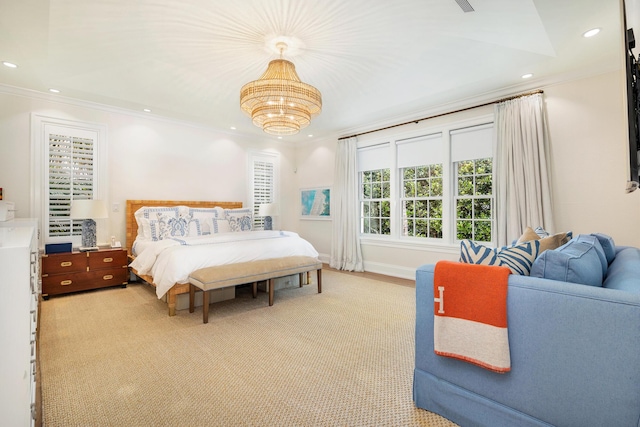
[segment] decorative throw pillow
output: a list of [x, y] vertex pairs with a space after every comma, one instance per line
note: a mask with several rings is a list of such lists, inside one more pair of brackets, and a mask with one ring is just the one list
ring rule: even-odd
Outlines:
[[138, 226], [137, 238], [144, 240], [153, 240], [153, 236], [151, 235], [150, 220], [155, 220], [158, 213], [161, 213], [168, 216], [177, 217], [179, 216], [179, 206], [174, 207], [142, 207], [134, 213]]
[[545, 252], [536, 259], [530, 273], [531, 277], [537, 277], [564, 282], [569, 282], [583, 284], [597, 287], [602, 286], [603, 274], [599, 255], [597, 253], [595, 245], [576, 239], [573, 239], [566, 244], [555, 250]]
[[601, 245], [606, 257], [607, 263], [610, 264], [616, 256], [616, 249], [615, 244], [613, 238], [607, 235], [600, 233], [592, 233], [591, 236], [595, 236], [598, 240]]
[[207, 218], [206, 222], [208, 223], [208, 226], [211, 231], [210, 234], [226, 233], [231, 231], [230, 225], [228, 220], [219, 218]]
[[192, 219], [196, 219], [200, 221], [200, 225], [201, 229], [200, 231], [202, 235], [211, 234], [212, 232], [210, 228], [209, 229], [210, 221], [207, 220], [211, 218], [216, 218], [225, 219], [225, 210], [221, 207], [215, 207], [213, 208], [189, 208], [188, 212]]
[[187, 218], [181, 217], [175, 218], [177, 217], [168, 216], [162, 213], [157, 214], [160, 231], [160, 240], [172, 237], [187, 237], [189, 229], [189, 222]]
[[540, 244], [538, 240], [534, 240], [500, 248], [492, 248], [477, 244], [470, 240], [462, 240], [460, 262], [485, 265], [492, 265], [505, 266], [509, 268], [513, 274], [525, 275], [529, 275], [532, 265], [540, 249]]
[[522, 236], [516, 241], [519, 243], [535, 240], [540, 240], [540, 249], [538, 255], [545, 251], [550, 249], [552, 250], [557, 248], [568, 242], [571, 238], [571, 232], [558, 233], [553, 235], [550, 235], [539, 227], [535, 230], [543, 230], [547, 237], [542, 237], [535, 231], [531, 227], [527, 227]]
[[192, 237], [195, 236], [199, 236], [203, 234], [202, 231], [202, 225], [200, 220], [198, 219], [190, 219], [188, 223], [189, 227], [188, 232], [188, 236]]
[[225, 209], [226, 218], [229, 222], [230, 229], [235, 232], [242, 231], [251, 231], [253, 222], [253, 211], [249, 208], [242, 208], [238, 209]]

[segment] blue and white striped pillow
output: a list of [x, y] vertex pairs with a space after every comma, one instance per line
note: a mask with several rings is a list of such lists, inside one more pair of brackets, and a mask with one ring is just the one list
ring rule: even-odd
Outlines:
[[524, 242], [510, 246], [499, 248], [492, 248], [477, 244], [470, 240], [462, 240], [460, 261], [473, 264], [489, 265], [506, 266], [511, 270], [512, 274], [529, 275], [533, 263], [538, 255], [540, 244], [538, 240]]

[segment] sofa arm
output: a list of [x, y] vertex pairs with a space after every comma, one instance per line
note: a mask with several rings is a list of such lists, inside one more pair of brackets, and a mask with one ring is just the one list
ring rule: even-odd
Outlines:
[[416, 372], [428, 374], [497, 404], [553, 425], [637, 425], [640, 418], [640, 295], [621, 291], [530, 277], [511, 275], [509, 279], [507, 311], [512, 371], [505, 374], [498, 374], [458, 360], [434, 355], [433, 343], [433, 279], [434, 265], [426, 265], [418, 268], [416, 275]]

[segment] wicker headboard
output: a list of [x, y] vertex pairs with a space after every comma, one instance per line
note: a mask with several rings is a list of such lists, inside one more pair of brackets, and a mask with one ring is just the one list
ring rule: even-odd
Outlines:
[[146, 206], [165, 206], [169, 207], [174, 206], [185, 206], [201, 208], [210, 208], [218, 206], [227, 209], [242, 208], [242, 202], [230, 202], [208, 201], [184, 201], [162, 200], [126, 200], [126, 246], [128, 254], [132, 255], [132, 247], [137, 234], [137, 225], [134, 213], [140, 208]]

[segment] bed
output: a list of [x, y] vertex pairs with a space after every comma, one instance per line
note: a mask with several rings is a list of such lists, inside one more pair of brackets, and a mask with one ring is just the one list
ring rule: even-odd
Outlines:
[[[166, 297], [170, 317], [175, 315], [177, 295], [189, 293], [189, 273], [207, 267], [290, 256], [309, 256], [317, 258], [318, 254], [311, 244], [294, 233], [287, 231], [247, 231], [252, 225], [252, 214], [250, 209], [242, 209], [242, 202], [191, 201], [142, 200], [126, 200], [126, 242], [132, 272], [146, 282], [155, 287], [157, 298]], [[184, 234], [158, 237], [159, 229], [166, 230], [169, 216], [172, 230], [177, 230]]]

